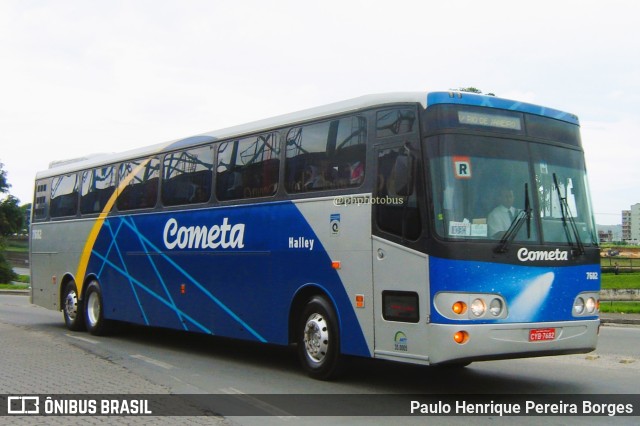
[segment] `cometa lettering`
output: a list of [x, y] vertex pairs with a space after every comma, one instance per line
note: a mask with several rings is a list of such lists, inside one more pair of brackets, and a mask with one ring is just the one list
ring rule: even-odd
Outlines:
[[245, 224], [237, 224], [233, 225], [229, 224], [228, 218], [224, 218], [221, 225], [214, 225], [210, 227], [204, 226], [180, 226], [178, 222], [175, 218], [171, 218], [165, 224], [163, 233], [164, 245], [168, 250], [179, 249], [215, 249], [219, 247], [224, 249], [231, 248], [244, 248], [244, 241], [243, 243]]
[[523, 262], [534, 261], [568, 261], [568, 251], [561, 251], [559, 248], [554, 251], [547, 251], [543, 250], [537, 251], [529, 250], [526, 248], [520, 248], [517, 253], [518, 259]]

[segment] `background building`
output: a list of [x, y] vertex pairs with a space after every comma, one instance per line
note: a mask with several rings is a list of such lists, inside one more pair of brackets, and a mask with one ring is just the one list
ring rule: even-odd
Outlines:
[[622, 213], [622, 240], [625, 241], [630, 241], [631, 239], [631, 210], [623, 210]]
[[637, 204], [632, 205], [630, 210], [622, 210], [622, 237], [623, 241], [629, 244], [640, 244], [640, 203], [635, 203]]

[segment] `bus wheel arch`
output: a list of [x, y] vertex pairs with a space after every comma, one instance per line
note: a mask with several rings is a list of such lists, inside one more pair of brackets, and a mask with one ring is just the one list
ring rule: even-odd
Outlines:
[[330, 380], [340, 375], [343, 370], [343, 358], [340, 347], [340, 328], [336, 308], [326, 293], [315, 287], [304, 291], [296, 296], [290, 318], [290, 324], [293, 328], [292, 336], [297, 345], [298, 357], [303, 367], [312, 378], [323, 380]]
[[66, 326], [70, 331], [83, 331], [85, 327], [83, 311], [83, 304], [74, 278], [67, 273], [63, 278], [60, 285], [60, 305], [64, 318]]

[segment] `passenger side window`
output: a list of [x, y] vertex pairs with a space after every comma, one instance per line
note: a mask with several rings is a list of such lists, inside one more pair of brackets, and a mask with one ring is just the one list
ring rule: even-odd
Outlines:
[[209, 202], [211, 193], [213, 162], [213, 150], [211, 146], [202, 147], [169, 154], [164, 157], [163, 169], [162, 192], [162, 201], [164, 205], [169, 206]]
[[354, 116], [326, 122], [312, 124], [293, 128], [288, 131], [286, 139], [286, 188], [288, 192], [295, 193], [331, 189], [337, 189], [360, 186], [364, 180], [365, 169], [366, 138], [367, 134], [365, 118]]
[[226, 200], [272, 196], [277, 192], [279, 175], [279, 156], [280, 150], [277, 140], [276, 133], [268, 133], [234, 141], [224, 142], [218, 145], [218, 155], [216, 183], [216, 193], [219, 200]]
[[119, 185], [126, 183], [124, 187], [119, 188], [120, 191], [117, 202], [117, 206], [119, 210], [128, 210], [155, 207], [157, 200], [160, 163], [157, 158], [150, 158], [131, 161], [121, 164], [119, 170]]
[[99, 213], [103, 210], [114, 191], [116, 186], [116, 177], [115, 166], [108, 166], [82, 172], [82, 184], [80, 209], [82, 214], [86, 214]]
[[51, 217], [76, 216], [78, 205], [78, 177], [76, 173], [54, 177], [53, 177], [51, 188], [50, 213]]

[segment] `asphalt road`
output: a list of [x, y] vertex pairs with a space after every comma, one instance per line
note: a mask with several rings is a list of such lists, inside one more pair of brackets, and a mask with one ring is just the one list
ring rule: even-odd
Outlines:
[[[311, 380], [300, 370], [293, 350], [194, 334], [187, 334], [164, 330], [129, 327], [110, 337], [95, 337], [85, 333], [70, 333], [64, 326], [61, 313], [30, 305], [24, 296], [0, 295], [0, 322], [2, 345], [2, 365], [0, 382], [5, 384], [2, 393], [21, 392], [54, 392], [56, 387], [39, 388], [41, 383], [52, 383], [40, 375], [48, 373], [46, 368], [35, 377], [24, 371], [25, 363], [21, 362], [20, 353], [33, 357], [57, 352], [63, 358], [70, 355], [88, 357], [107, 372], [111, 367], [119, 375], [115, 389], [125, 393], [141, 388], [153, 393], [228, 395], [265, 412], [270, 417], [179, 418], [179, 423], [203, 420], [247, 425], [270, 424], [425, 424], [426, 417], [316, 417], [293, 415], [285, 409], [261, 401], [257, 396], [272, 394], [297, 395], [379, 395], [392, 397], [398, 394], [440, 395], [455, 394], [500, 395], [544, 395], [637, 394], [640, 388], [640, 326], [602, 326], [598, 349], [590, 354], [475, 363], [461, 370], [418, 367], [371, 360], [352, 361], [347, 375], [338, 382], [322, 382]], [[69, 367], [65, 374], [53, 381], [66, 393], [113, 393], [112, 389], [100, 389], [92, 371]], [[605, 421], [617, 424], [637, 424], [638, 417], [518, 417], [515, 423], [536, 425], [559, 424], [601, 424]], [[494, 424], [508, 419], [487, 415], [470, 417], [433, 417], [428, 424]], [[354, 404], [349, 398], [320, 398], [315, 402], [312, 397], [302, 402], [316, 405], [309, 409], [322, 412], [322, 404]], [[35, 342], [47, 343], [55, 346], [48, 353]], [[22, 345], [31, 347], [32, 351], [11, 352]], [[85, 374], [91, 380], [81, 380], [76, 376]], [[52, 364], [51, 374], [61, 374]], [[367, 398], [356, 403], [367, 404]], [[376, 399], [375, 404], [387, 403]]]

